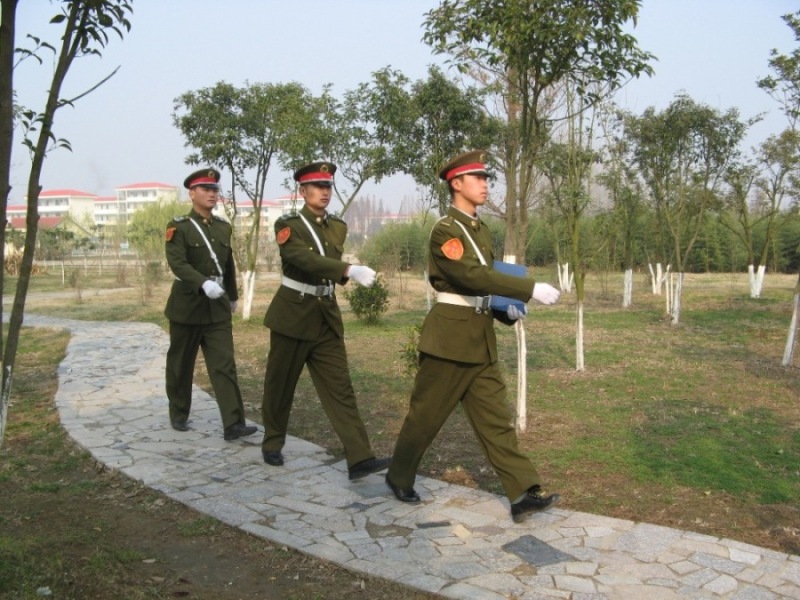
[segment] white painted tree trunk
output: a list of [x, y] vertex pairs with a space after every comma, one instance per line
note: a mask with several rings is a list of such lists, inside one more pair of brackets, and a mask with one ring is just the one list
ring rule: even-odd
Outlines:
[[251, 314], [254, 294], [256, 273], [253, 269], [252, 271], [243, 271], [242, 276], [243, 293], [242, 296], [242, 319], [246, 321], [249, 320]]
[[579, 301], [577, 304], [577, 317], [576, 340], [576, 371], [585, 371], [584, 358], [584, 319], [583, 302]]
[[514, 325], [517, 343], [517, 392], [516, 415], [517, 431], [521, 433], [526, 432], [527, 426], [527, 353], [526, 337], [523, 320], [519, 319]]
[[748, 275], [750, 287], [750, 294], [751, 298], [760, 298], [764, 280], [766, 265], [759, 265], [758, 269], [756, 272], [754, 265], [748, 265]]
[[558, 272], [559, 284], [560, 289], [564, 293], [570, 293], [572, 287], [574, 274], [570, 274], [569, 263], [567, 262], [559, 266]]
[[[516, 416], [517, 432], [525, 433], [527, 426], [527, 349], [526, 338], [523, 319], [518, 319], [514, 325], [517, 347], [517, 389]], [[516, 255], [505, 254], [503, 260], [510, 264], [516, 264]]]
[[665, 314], [672, 315], [672, 304], [674, 292], [673, 278], [671, 274], [666, 278], [665, 293]]
[[786, 344], [781, 365], [787, 367], [792, 365], [794, 349], [798, 324], [798, 312], [800, 309], [800, 292], [795, 292], [793, 299], [793, 310]]
[[677, 282], [674, 287], [673, 295], [671, 319], [671, 324], [676, 325], [679, 323], [681, 307], [682, 284], [684, 273], [677, 273]]
[[624, 271], [623, 292], [623, 300], [622, 304], [623, 308], [629, 308], [632, 304], [633, 269], [629, 268]]
[[671, 269], [671, 265], [667, 265], [666, 270], [663, 270], [661, 263], [656, 263], [655, 273], [654, 271], [652, 263], [648, 263], [648, 268], [650, 273], [652, 290], [653, 295], [661, 295], [662, 286], [666, 281]]

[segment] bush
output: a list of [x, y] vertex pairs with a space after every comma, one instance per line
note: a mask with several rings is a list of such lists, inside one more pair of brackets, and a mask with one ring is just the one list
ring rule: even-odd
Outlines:
[[354, 289], [345, 291], [344, 295], [357, 319], [368, 324], [373, 324], [379, 321], [380, 315], [386, 312], [389, 304], [388, 300], [389, 292], [383, 280], [382, 276], [378, 275], [374, 284], [370, 287], [365, 287], [357, 284]]

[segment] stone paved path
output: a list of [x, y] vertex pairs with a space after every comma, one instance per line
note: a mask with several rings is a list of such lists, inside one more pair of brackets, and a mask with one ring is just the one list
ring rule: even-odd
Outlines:
[[506, 500], [495, 495], [426, 478], [417, 480], [423, 503], [412, 507], [394, 500], [379, 473], [354, 483], [348, 481], [344, 461], [336, 461], [322, 448], [294, 437], [285, 449], [287, 464], [279, 469], [262, 463], [258, 434], [237, 442], [224, 442], [215, 402], [201, 390], [196, 390], [190, 432], [180, 434], [169, 427], [164, 386], [164, 358], [168, 343], [167, 334], [153, 324], [85, 322], [26, 315], [25, 325], [70, 329], [73, 335], [60, 370], [56, 402], [65, 430], [99, 461], [192, 508], [252, 534], [335, 563], [353, 571], [388, 579], [449, 598], [477, 600], [502, 599], [718, 599], [745, 600], [800, 599], [800, 557], [706, 535], [556, 508], [517, 525], [511, 521]]

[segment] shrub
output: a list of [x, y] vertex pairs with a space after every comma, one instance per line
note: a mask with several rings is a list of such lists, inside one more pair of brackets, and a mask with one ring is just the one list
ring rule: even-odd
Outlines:
[[379, 319], [381, 314], [385, 313], [388, 309], [389, 302], [388, 301], [389, 292], [383, 280], [382, 276], [378, 275], [372, 287], [365, 287], [357, 284], [354, 289], [345, 291], [344, 295], [357, 319], [368, 324], [375, 324]]

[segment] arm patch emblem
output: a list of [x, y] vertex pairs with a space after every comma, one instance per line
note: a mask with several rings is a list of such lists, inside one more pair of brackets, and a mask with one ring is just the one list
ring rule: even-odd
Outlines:
[[289, 239], [291, 232], [290, 227], [286, 226], [279, 231], [276, 236], [276, 240], [279, 245], [283, 244]]
[[461, 242], [458, 238], [452, 238], [442, 245], [442, 252], [448, 259], [455, 260], [460, 260], [464, 253], [464, 248]]
[[176, 228], [175, 227], [171, 227], [166, 230], [165, 234], [165, 238], [167, 242], [171, 241], [173, 237], [176, 230]]

